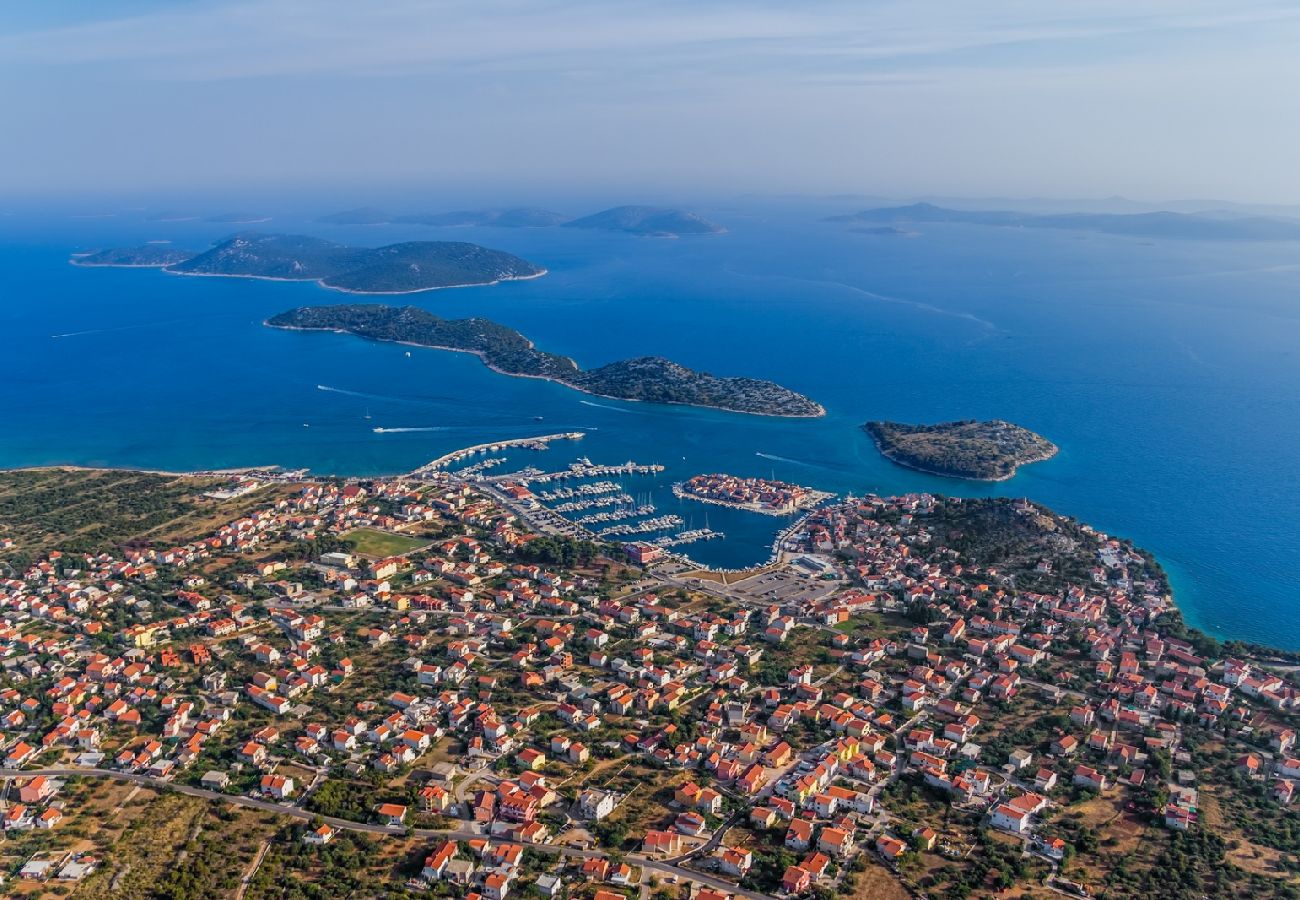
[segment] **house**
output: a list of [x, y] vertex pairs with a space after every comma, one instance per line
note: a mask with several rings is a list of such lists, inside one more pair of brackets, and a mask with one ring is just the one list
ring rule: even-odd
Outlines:
[[817, 845], [818, 849], [834, 857], [843, 858], [852, 852], [854, 845], [852, 832], [838, 827], [826, 827], [819, 833]]
[[782, 890], [788, 894], [795, 895], [808, 891], [811, 885], [812, 876], [808, 870], [799, 866], [790, 866], [785, 871], [782, 878]]
[[722, 872], [736, 877], [742, 877], [747, 874], [753, 863], [753, 854], [747, 849], [741, 849], [729, 847], [721, 847], [718, 854], [719, 867]]
[[642, 845], [642, 851], [647, 854], [677, 855], [681, 849], [681, 837], [678, 833], [653, 830], [649, 830], [644, 838]]
[[907, 850], [907, 846], [904, 842], [886, 834], [882, 834], [877, 839], [875, 843], [875, 847], [878, 853], [885, 859], [891, 861], [896, 859], [900, 856]]
[[262, 775], [260, 783], [260, 788], [262, 792], [278, 800], [286, 799], [292, 795], [295, 787], [294, 779], [290, 777], [271, 774]]
[[579, 817], [594, 821], [599, 821], [612, 813], [615, 807], [614, 795], [609, 792], [592, 789], [586, 789], [580, 793], [577, 799], [576, 810]]
[[992, 812], [990, 818], [990, 824], [995, 828], [1017, 834], [1025, 833], [1028, 828], [1030, 813], [1027, 811], [1008, 804], [999, 804]]
[[309, 831], [303, 835], [303, 842], [311, 845], [322, 846], [327, 844], [332, 840], [336, 833], [335, 829], [326, 824], [322, 824], [319, 828]]
[[392, 803], [384, 803], [379, 806], [376, 812], [381, 824], [392, 826], [399, 826], [403, 824], [407, 810], [406, 806]]
[[790, 822], [787, 830], [784, 843], [787, 849], [797, 852], [803, 852], [809, 850], [812, 844], [813, 826], [808, 821], [801, 819], [795, 819]]
[[1075, 768], [1072, 779], [1073, 785], [1100, 791], [1106, 790], [1107, 782], [1106, 776], [1091, 767], [1080, 765]]

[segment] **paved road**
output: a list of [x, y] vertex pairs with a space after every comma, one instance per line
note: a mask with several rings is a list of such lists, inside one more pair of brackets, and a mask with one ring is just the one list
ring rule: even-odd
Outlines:
[[[0, 769], [0, 781], [43, 775], [47, 777], [104, 777], [136, 784], [305, 820], [320, 819], [335, 828], [380, 835], [406, 836], [462, 841], [480, 839], [498, 843], [514, 843], [543, 853], [581, 859], [604, 858], [609, 854], [598, 850], [583, 850], [555, 845], [512, 840], [474, 831], [464, 831], [453, 829], [419, 829], [364, 823], [316, 814], [298, 807], [240, 795], [231, 795], [142, 775], [112, 770], [69, 767], [20, 770]], [[650, 871], [673, 876], [752, 900], [770, 900], [769, 895], [743, 889], [729, 882], [698, 872], [678, 867], [670, 861], [651, 860], [638, 853], [628, 853], [625, 859]]]

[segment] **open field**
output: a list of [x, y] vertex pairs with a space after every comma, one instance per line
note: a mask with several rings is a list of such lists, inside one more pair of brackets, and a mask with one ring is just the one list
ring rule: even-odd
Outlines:
[[406, 553], [429, 544], [428, 538], [416, 538], [370, 528], [359, 528], [344, 535], [343, 539], [351, 545], [355, 552], [363, 556], [380, 558]]

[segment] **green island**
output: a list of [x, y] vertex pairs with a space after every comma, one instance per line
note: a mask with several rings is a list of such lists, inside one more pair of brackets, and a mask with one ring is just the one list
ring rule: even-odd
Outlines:
[[583, 392], [618, 399], [708, 407], [737, 412], [788, 417], [813, 417], [823, 415], [825, 410], [811, 399], [771, 382], [747, 377], [724, 377], [696, 371], [659, 357], [644, 357], [614, 362], [585, 372], [572, 359], [537, 349], [530, 340], [511, 328], [480, 318], [445, 320], [418, 307], [397, 307], [378, 304], [346, 304], [342, 305], [301, 307], [277, 315], [265, 321], [268, 326], [288, 329], [337, 331], [375, 340], [402, 342], [423, 347], [475, 353], [492, 369], [503, 374], [553, 380]]
[[372, 248], [353, 247], [310, 236], [252, 233], [237, 234], [198, 254], [151, 245], [130, 249], [109, 250], [72, 260], [76, 265], [158, 267], [175, 274], [311, 281], [344, 292], [366, 294], [403, 294], [449, 287], [493, 284], [502, 281], [536, 278], [547, 270], [511, 254], [470, 243], [413, 241]]
[[1052, 458], [1058, 450], [1054, 444], [1032, 431], [1003, 420], [978, 421], [964, 420], [927, 425], [919, 425], [882, 421], [867, 422], [863, 427], [885, 457], [900, 465], [941, 476], [990, 481], [1006, 480], [1014, 476], [1019, 466]]

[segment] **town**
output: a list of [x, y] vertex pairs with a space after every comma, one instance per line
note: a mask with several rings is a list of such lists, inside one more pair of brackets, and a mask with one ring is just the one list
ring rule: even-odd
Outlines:
[[[277, 896], [293, 880], [312, 880], [325, 894], [626, 897], [972, 896], [1020, 887], [1083, 896], [1150, 896], [1173, 879], [1202, 891], [1288, 894], [1300, 869], [1293, 797], [1300, 774], [1293, 669], [1250, 648], [1225, 649], [1182, 625], [1162, 570], [1133, 545], [1024, 501], [862, 496], [813, 510], [781, 536], [774, 564], [729, 577], [702, 570], [650, 543], [605, 544], [557, 523], [525, 490], [506, 491], [435, 465], [405, 478], [316, 480], [273, 471], [185, 478], [60, 470], [7, 475], [34, 497], [123, 485], [121, 504], [149, 497], [175, 509], [108, 550], [59, 547], [60, 508], [0, 518], [3, 799], [0, 866], [10, 888], [35, 895], [60, 882], [89, 897], [129, 884], [171, 883], [176, 896]], [[745, 502], [777, 503], [790, 486], [754, 482]], [[698, 489], [733, 496], [748, 480], [711, 475]], [[187, 871], [211, 871], [207, 884], [185, 882]]]

